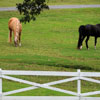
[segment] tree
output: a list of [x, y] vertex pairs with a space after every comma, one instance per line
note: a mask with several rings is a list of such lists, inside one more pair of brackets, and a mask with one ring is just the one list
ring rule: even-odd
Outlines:
[[17, 5], [17, 8], [21, 15], [23, 15], [23, 17], [19, 20], [22, 22], [26, 22], [24, 23], [29, 22], [32, 20], [34, 20], [32, 21], [36, 20], [36, 16], [40, 14], [43, 10], [44, 9], [49, 9], [48, 5], [46, 5], [45, 0], [24, 0], [23, 3], [19, 3], [15, 5]]

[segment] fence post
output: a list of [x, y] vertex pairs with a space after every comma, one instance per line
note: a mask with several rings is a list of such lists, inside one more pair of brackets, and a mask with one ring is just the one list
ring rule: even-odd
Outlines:
[[0, 100], [2, 100], [2, 70], [0, 68]]
[[77, 69], [79, 79], [77, 81], [77, 91], [79, 99], [80, 100], [81, 100], [81, 85], [80, 74], [81, 72], [79, 68], [78, 71]]

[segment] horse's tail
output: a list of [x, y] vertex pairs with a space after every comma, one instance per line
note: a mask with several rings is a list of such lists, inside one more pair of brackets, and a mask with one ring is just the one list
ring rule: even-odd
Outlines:
[[77, 48], [80, 49], [81, 44], [81, 40], [83, 35], [85, 32], [85, 26], [83, 25], [82, 24], [79, 28], [79, 36]]

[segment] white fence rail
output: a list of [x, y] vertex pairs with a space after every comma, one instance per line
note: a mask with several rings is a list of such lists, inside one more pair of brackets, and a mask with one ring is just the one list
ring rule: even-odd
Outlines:
[[[100, 97], [87, 97], [85, 96], [90, 96], [98, 94], [100, 94], [100, 91], [94, 91], [85, 93], [81, 93], [81, 80], [83, 80], [91, 82], [100, 84], [100, 80], [97, 80], [90, 77], [100, 77], [100, 72], [82, 72], [79, 70], [76, 71], [78, 72], [63, 72], [47, 71], [20, 71], [4, 70], [0, 70], [0, 100], [29, 100], [27, 99], [32, 100], [56, 100], [54, 99], [58, 100], [62, 100], [61, 99], [65, 100], [69, 99], [67, 100], [100, 100]], [[35, 89], [40, 88], [40, 87], [56, 91], [62, 92], [64, 93], [74, 95], [72, 96], [7, 96], [15, 93], [17, 93], [22, 92], [30, 90], [34, 90]], [[8, 75], [25, 75], [46, 76], [64, 76], [69, 77], [69, 76], [72, 78], [68, 78], [61, 80], [51, 82], [42, 84], [38, 83], [25, 80], [17, 78], [10, 76]], [[2, 80], [3, 78], [6, 79], [27, 84], [32, 85], [31, 87], [24, 88], [11, 91], [7, 92], [3, 92], [2, 85]], [[50, 86], [53, 85], [60, 84], [66, 82], [75, 81], [73, 80], [77, 80], [77, 92], [75, 92], [71, 91], [58, 88]]]

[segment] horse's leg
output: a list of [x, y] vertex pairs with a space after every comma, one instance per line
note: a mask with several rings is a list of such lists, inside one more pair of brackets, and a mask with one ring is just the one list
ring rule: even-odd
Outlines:
[[9, 29], [10, 30], [9, 35], [9, 43], [13, 42], [12, 41], [12, 31], [13, 30]]
[[18, 42], [18, 37], [16, 35], [16, 31], [14, 31], [14, 43], [17, 48]]
[[82, 36], [80, 33], [79, 36], [77, 48], [80, 49], [81, 44], [81, 40]]
[[86, 42], [86, 46], [88, 50], [89, 48], [88, 47], [88, 43], [89, 37], [88, 35], [87, 38], [85, 42]]
[[19, 46], [21, 46], [21, 31], [19, 34]]
[[97, 37], [95, 37], [95, 49], [96, 49]]
[[85, 38], [85, 36], [82, 36], [81, 39], [80, 45], [80, 49], [82, 49], [82, 45], [83, 41]]

